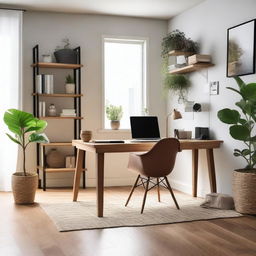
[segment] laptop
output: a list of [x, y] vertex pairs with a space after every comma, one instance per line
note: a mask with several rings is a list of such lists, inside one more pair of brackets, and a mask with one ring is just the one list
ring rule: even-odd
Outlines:
[[147, 141], [148, 142], [153, 142], [158, 141], [162, 138], [160, 138], [160, 134], [157, 116], [131, 116], [130, 119], [131, 130], [132, 136], [132, 141], [143, 142]]

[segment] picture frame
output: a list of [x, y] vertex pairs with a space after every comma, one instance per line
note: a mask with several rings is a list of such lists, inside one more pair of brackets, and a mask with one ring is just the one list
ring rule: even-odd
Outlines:
[[227, 30], [227, 62], [226, 75], [227, 77], [242, 76], [256, 73], [255, 72], [255, 19], [248, 21], [243, 23], [232, 27]]

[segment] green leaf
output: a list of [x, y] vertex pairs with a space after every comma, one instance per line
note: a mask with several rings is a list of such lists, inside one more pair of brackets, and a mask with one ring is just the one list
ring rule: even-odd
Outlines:
[[256, 101], [256, 83], [250, 83], [248, 84], [242, 88], [241, 89], [241, 93], [245, 99], [253, 101]]
[[238, 90], [231, 87], [226, 87], [226, 88], [235, 92], [239, 94], [244, 98], [241, 92]]
[[217, 114], [219, 119], [223, 122], [227, 124], [237, 124], [239, 122], [240, 118], [240, 113], [238, 111], [229, 109], [228, 108], [224, 108], [226, 109], [223, 109], [217, 112], [219, 113]]
[[244, 87], [245, 85], [246, 87], [246, 85], [243, 80], [239, 77], [238, 76], [234, 76], [236, 77], [233, 77], [236, 81], [240, 89]]
[[237, 157], [240, 156], [241, 156], [241, 154], [236, 152], [234, 152], [233, 155]]
[[7, 136], [14, 142], [22, 146], [21, 142], [15, 138], [10, 135], [11, 134], [6, 133]]
[[248, 140], [250, 135], [250, 131], [246, 126], [238, 125], [234, 125], [229, 128], [230, 132], [230, 134], [233, 138], [237, 140], [246, 141]]
[[243, 119], [239, 119], [239, 123], [243, 125], [246, 125], [247, 124], [247, 120]]
[[249, 149], [245, 149], [243, 150], [242, 151], [242, 155], [245, 156], [246, 156], [252, 153]]
[[49, 142], [49, 141], [46, 135], [42, 133], [42, 134], [33, 133], [29, 135], [28, 140], [30, 142], [45, 143]]
[[44, 120], [40, 120], [36, 118], [35, 119], [29, 122], [28, 126], [30, 126], [24, 131], [27, 132], [25, 133], [34, 131], [38, 132], [43, 131], [47, 126], [47, 122]]

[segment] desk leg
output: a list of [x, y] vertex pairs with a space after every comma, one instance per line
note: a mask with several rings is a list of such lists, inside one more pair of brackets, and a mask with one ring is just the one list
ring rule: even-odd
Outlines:
[[208, 169], [209, 177], [211, 192], [214, 193], [212, 192], [217, 192], [216, 184], [216, 180], [215, 167], [214, 160], [213, 149], [206, 149], [207, 159]]
[[73, 190], [73, 201], [77, 201], [78, 194], [80, 185], [80, 181], [81, 173], [83, 170], [83, 166], [85, 154], [85, 151], [78, 149], [77, 152], [76, 166], [74, 179]]
[[192, 193], [193, 197], [197, 197], [197, 191], [198, 175], [198, 149], [193, 149], [192, 152]]
[[98, 153], [96, 154], [97, 162], [97, 188], [96, 186], [97, 194], [97, 216], [99, 217], [103, 217], [104, 198], [104, 153]]

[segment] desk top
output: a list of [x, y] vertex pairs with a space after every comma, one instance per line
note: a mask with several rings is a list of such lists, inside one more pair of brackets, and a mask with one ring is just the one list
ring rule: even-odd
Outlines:
[[[99, 153], [103, 153], [134, 152], [139, 152], [148, 151], [157, 143], [155, 142], [136, 142], [128, 140], [125, 141], [125, 143], [100, 143], [84, 142], [81, 140], [72, 140], [72, 145], [79, 149], [91, 152]], [[224, 141], [218, 140], [180, 140], [179, 139], [180, 143], [181, 150], [204, 149], [208, 149], [219, 148], [222, 142]]]

